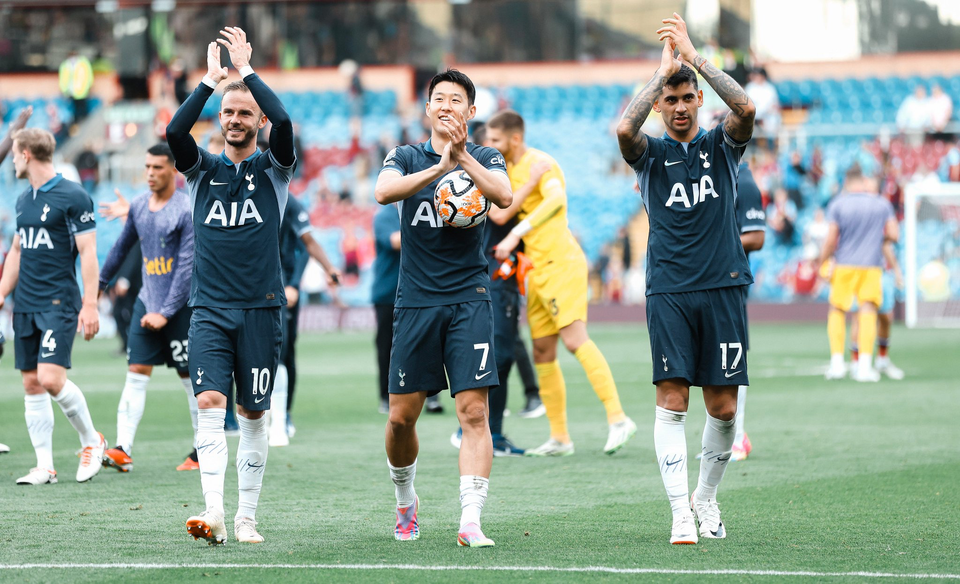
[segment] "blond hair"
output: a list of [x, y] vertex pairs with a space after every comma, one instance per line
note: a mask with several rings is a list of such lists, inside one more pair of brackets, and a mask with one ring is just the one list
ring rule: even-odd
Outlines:
[[27, 128], [16, 131], [12, 136], [15, 147], [19, 150], [25, 150], [29, 151], [32, 157], [40, 162], [51, 162], [56, 145], [55, 137], [48, 131], [37, 128]]

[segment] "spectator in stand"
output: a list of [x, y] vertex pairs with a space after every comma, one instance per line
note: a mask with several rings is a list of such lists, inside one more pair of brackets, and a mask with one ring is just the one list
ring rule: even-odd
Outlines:
[[783, 185], [790, 199], [794, 203], [798, 210], [802, 210], [805, 206], [801, 189], [804, 180], [808, 172], [804, 167], [801, 153], [794, 150], [791, 154], [790, 163], [783, 170]]
[[947, 127], [951, 120], [953, 112], [953, 104], [950, 96], [945, 93], [939, 84], [933, 84], [929, 100], [930, 120], [930, 128], [933, 138], [947, 140], [952, 138], [952, 134], [947, 131]]
[[94, 79], [92, 66], [88, 58], [79, 54], [76, 50], [72, 50], [66, 60], [59, 67], [59, 82], [61, 93], [72, 101], [74, 117], [71, 124], [78, 124], [88, 115], [88, 105], [87, 101]]
[[919, 143], [922, 134], [930, 125], [930, 118], [931, 110], [925, 87], [918, 84], [915, 89], [913, 94], [909, 95], [902, 103], [897, 113], [896, 120], [897, 126], [900, 132], [912, 138], [911, 142]]
[[94, 193], [99, 181], [99, 160], [96, 147], [92, 142], [86, 142], [82, 151], [77, 156], [74, 163], [80, 176], [82, 186], [89, 193]]
[[779, 130], [780, 122], [780, 106], [778, 94], [773, 84], [769, 82], [766, 70], [760, 67], [751, 71], [748, 82], [744, 89], [747, 94], [754, 103], [756, 107], [755, 129], [754, 136], [759, 137], [774, 138]]
[[774, 192], [774, 196], [773, 200], [766, 209], [766, 213], [768, 224], [775, 234], [777, 239], [778, 244], [790, 247], [794, 246], [795, 225], [797, 214], [797, 208], [789, 198], [785, 189], [778, 187]]
[[805, 249], [811, 246], [815, 253], [819, 252], [827, 236], [829, 229], [829, 225], [825, 218], [825, 214], [823, 208], [817, 208], [814, 212], [813, 218], [807, 225], [804, 231], [803, 238]]
[[941, 161], [941, 165], [939, 171], [940, 177], [943, 182], [960, 182], [960, 144], [954, 144]]

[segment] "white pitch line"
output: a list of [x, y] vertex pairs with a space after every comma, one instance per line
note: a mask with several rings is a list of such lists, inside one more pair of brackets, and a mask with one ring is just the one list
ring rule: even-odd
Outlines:
[[599, 566], [577, 567], [527, 566], [466, 566], [371, 564], [209, 564], [117, 563], [113, 564], [79, 563], [49, 564], [32, 563], [28, 564], [0, 564], [0, 570], [57, 569], [126, 569], [149, 570], [184, 569], [244, 569], [359, 570], [454, 571], [544, 572], [632, 574], [769, 576], [827, 578], [833, 577], [884, 578], [960, 580], [960, 574], [923, 574], [868, 572], [835, 572], [756, 570], [699, 570], [640, 568], [622, 568]]

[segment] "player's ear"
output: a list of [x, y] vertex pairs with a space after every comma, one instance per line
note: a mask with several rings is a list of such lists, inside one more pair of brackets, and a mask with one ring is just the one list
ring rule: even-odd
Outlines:
[[267, 123], [268, 119], [265, 115], [261, 114], [260, 119], [258, 125], [258, 129], [262, 129], [265, 125]]
[[659, 101], [658, 99], [654, 101], [653, 106], [653, 110], [658, 113], [661, 113], [661, 110], [659, 105]]
[[470, 120], [474, 118], [476, 113], [476, 106], [472, 104], [472, 105], [469, 106], [466, 117], [466, 120]]
[[702, 107], [703, 105], [703, 93], [702, 89], [698, 89], [698, 107]]

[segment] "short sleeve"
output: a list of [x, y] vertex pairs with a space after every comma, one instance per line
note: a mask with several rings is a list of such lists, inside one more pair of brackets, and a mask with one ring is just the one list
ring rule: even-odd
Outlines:
[[717, 131], [722, 138], [722, 147], [726, 154], [737, 164], [739, 164], [744, 154], [749, 141], [742, 142], [738, 142], [728, 135], [721, 122], [713, 131]]
[[475, 158], [486, 168], [489, 170], [498, 171], [507, 174], [504, 157], [498, 150], [488, 147], [481, 147], [476, 152]]
[[766, 217], [762, 203], [762, 195], [749, 168], [744, 164], [740, 169], [738, 180], [738, 193], [736, 205], [737, 213], [737, 223], [741, 233], [765, 230]]
[[389, 152], [385, 158], [380, 172], [390, 170], [398, 173], [403, 176], [408, 175], [408, 166], [405, 154], [401, 147], [395, 147]]
[[298, 200], [292, 196], [288, 198], [287, 217], [290, 222], [290, 227], [296, 234], [299, 237], [311, 230], [311, 225], [309, 219], [309, 214], [303, 207]]
[[839, 214], [838, 205], [835, 198], [828, 205], [826, 213], [826, 218], [828, 223], [839, 224]]
[[82, 233], [96, 229], [96, 225], [93, 201], [85, 192], [78, 192], [73, 195], [66, 213], [67, 220], [71, 233], [76, 234]]
[[277, 174], [288, 183], [291, 181], [297, 165], [298, 161], [296, 157], [296, 152], [294, 152], [294, 161], [288, 166], [282, 165], [274, 156], [272, 151], [268, 149], [266, 152], [266, 159], [274, 170], [276, 170]]

